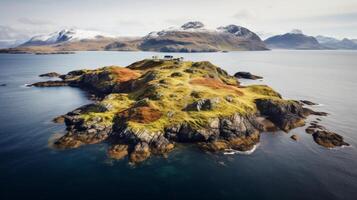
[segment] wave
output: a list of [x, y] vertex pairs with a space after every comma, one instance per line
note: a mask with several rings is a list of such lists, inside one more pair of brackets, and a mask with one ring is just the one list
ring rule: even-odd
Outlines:
[[238, 154], [245, 155], [249, 155], [253, 153], [254, 153], [254, 151], [258, 148], [259, 144], [259, 143], [255, 145], [254, 144], [253, 148], [247, 151], [240, 151], [232, 149], [226, 149], [224, 153], [222, 154], [227, 155], [231, 155]]

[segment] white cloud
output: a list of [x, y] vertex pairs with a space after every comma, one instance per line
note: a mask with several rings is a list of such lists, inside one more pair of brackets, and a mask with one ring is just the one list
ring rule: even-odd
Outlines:
[[[193, 0], [150, 0], [146, 1], [132, 0], [104, 0], [99, 2], [92, 0], [83, 0], [71, 1], [67, 0], [57, 1], [53, 0], [23, 1], [15, 1], [5, 0], [0, 2], [0, 24], [10, 26], [27, 34], [32, 34], [50, 32], [66, 27], [73, 27], [93, 29], [105, 32], [124, 35], [144, 35], [151, 31], [161, 30], [170, 26], [179, 26], [190, 20], [202, 21], [207, 27], [212, 28], [229, 24], [243, 25], [254, 31], [268, 33], [283, 33], [295, 28], [301, 28], [305, 33], [313, 35], [318, 34], [332, 35], [342, 37], [357, 37], [356, 15], [357, 11], [357, 0], [333, 0], [329, 1], [323, 0], [272, 0], [268, 1], [254, 0]], [[336, 29], [343, 26], [344, 30]]]
[[24, 17], [22, 17], [18, 19], [19, 22], [27, 25], [37, 25], [35, 26], [42, 25], [53, 25], [54, 23], [48, 20], [39, 19], [35, 19]]

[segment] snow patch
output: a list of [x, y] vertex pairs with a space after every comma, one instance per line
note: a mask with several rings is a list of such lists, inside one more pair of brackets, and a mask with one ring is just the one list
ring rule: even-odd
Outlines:
[[101, 37], [113, 37], [115, 36], [96, 31], [85, 30], [77, 29], [63, 29], [63, 30], [55, 32], [48, 34], [40, 35], [32, 37], [29, 41], [25, 43], [29, 44], [33, 43], [34, 44], [38, 43], [45, 44], [52, 44], [69, 41], [77, 41], [85, 39], [95, 39]]

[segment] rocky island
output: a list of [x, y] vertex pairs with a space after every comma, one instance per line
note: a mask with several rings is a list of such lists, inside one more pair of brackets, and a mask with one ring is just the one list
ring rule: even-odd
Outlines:
[[[165, 155], [174, 149], [176, 143], [196, 143], [204, 150], [213, 152], [233, 149], [240, 151], [250, 151], [259, 141], [261, 132], [265, 131], [282, 130], [286, 132], [297, 127], [305, 126], [305, 118], [311, 115], [324, 115], [325, 113], [317, 112], [305, 107], [302, 102], [291, 100], [284, 100], [281, 95], [266, 85], [258, 85], [242, 86], [237, 78], [230, 75], [222, 69], [206, 61], [200, 62], [183, 61], [182, 59], [161, 59], [155, 58], [138, 61], [126, 67], [110, 66], [92, 70], [78, 70], [59, 76], [61, 80], [40, 82], [32, 85], [38, 87], [72, 86], [81, 88], [95, 95], [97, 99], [94, 103], [83, 106], [55, 119], [57, 122], [64, 121], [66, 125], [66, 133], [54, 143], [57, 148], [76, 148], [83, 145], [104, 142], [109, 143], [108, 155], [113, 158], [120, 159], [128, 156], [131, 163], [141, 162], [153, 155]], [[327, 131], [318, 131], [316, 126], [309, 129], [317, 143], [326, 147], [333, 147], [347, 145], [341, 136], [335, 133]]]

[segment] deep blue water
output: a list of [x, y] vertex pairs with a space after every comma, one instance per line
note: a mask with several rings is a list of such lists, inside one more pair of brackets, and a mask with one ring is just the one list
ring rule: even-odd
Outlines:
[[[287, 98], [306, 99], [323, 104], [315, 109], [328, 112], [332, 115], [322, 118], [322, 125], [343, 135], [351, 146], [332, 150], [321, 147], [314, 143], [311, 136], [305, 133], [303, 128], [294, 129], [288, 134], [282, 132], [262, 134], [260, 145], [252, 155], [229, 155], [204, 153], [194, 146], [184, 145], [178, 148], [166, 158], [154, 157], [135, 167], [128, 164], [127, 160], [113, 161], [106, 157], [107, 144], [88, 145], [74, 150], [56, 150], [49, 147], [49, 140], [56, 133], [63, 133], [65, 127], [51, 122], [52, 118], [89, 102], [85, 92], [70, 87], [52, 88], [26, 88], [25, 84], [48, 79], [37, 77], [42, 73], [54, 71], [64, 73], [75, 69], [94, 68], [109, 65], [118, 65], [125, 66], [140, 59], [148, 58], [157, 53], [143, 52], [83, 52], [67, 55], [10, 55], [0, 54], [0, 83], [7, 83], [6, 87], [0, 87], [0, 199], [113, 199], [318, 199], [356, 199], [357, 193], [357, 90], [357, 51], [268, 51], [264, 52], [247, 52], [178, 54], [188, 60], [208, 60], [222, 67], [232, 74], [237, 71], [249, 71], [255, 74], [264, 76], [264, 82], [247, 81], [243, 84], [261, 83], [269, 84]], [[297, 143], [290, 139], [292, 132], [302, 138]]]

